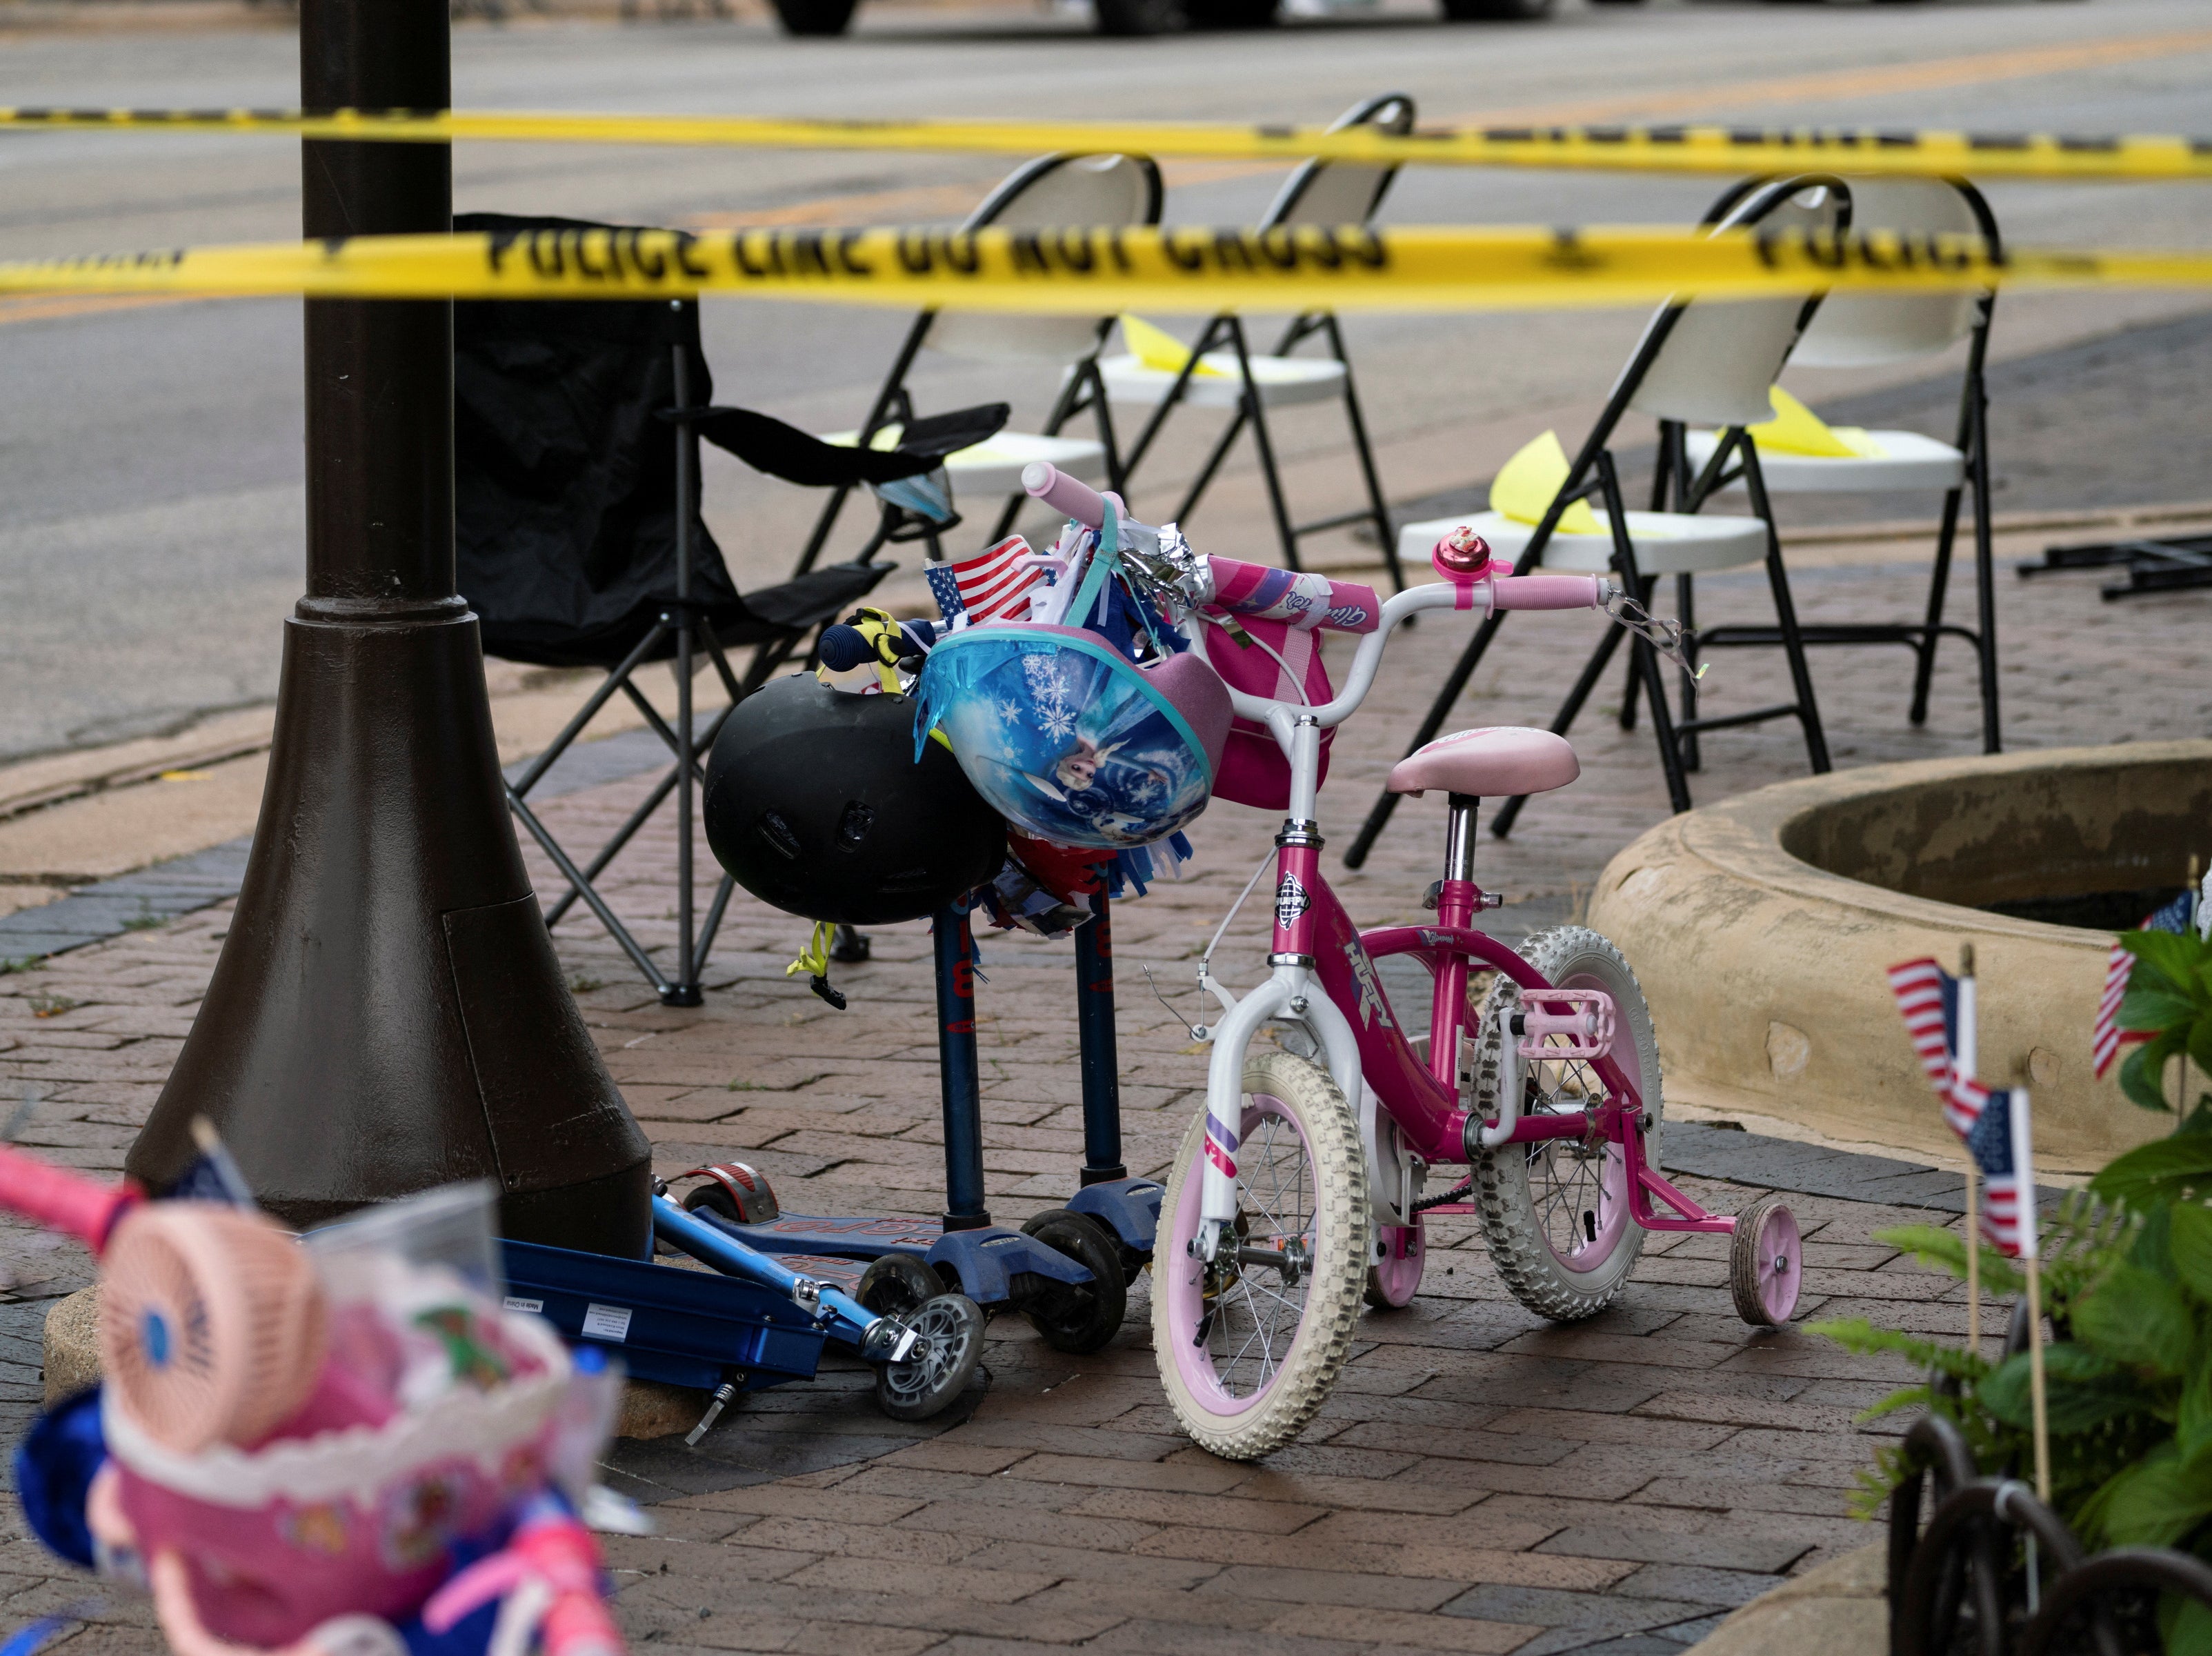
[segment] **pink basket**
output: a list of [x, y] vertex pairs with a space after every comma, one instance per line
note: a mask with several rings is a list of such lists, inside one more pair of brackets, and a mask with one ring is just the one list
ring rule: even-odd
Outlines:
[[[1316, 632], [1297, 628], [1285, 621], [1245, 616], [1238, 622], [1255, 642], [1243, 647], [1223, 628], [1207, 628], [1205, 639], [1208, 660], [1227, 685], [1247, 694], [1317, 707], [1331, 699], [1333, 692], [1322, 657]], [[1291, 768], [1271, 732], [1242, 718], [1232, 720], [1212, 789], [1214, 798], [1265, 810], [1287, 810], [1290, 801]], [[1321, 732], [1319, 782], [1326, 779], [1334, 729]]]

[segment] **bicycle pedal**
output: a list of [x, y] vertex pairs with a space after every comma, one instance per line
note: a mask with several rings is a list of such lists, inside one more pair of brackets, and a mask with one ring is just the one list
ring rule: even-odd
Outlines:
[[1613, 998], [1601, 991], [1550, 989], [1525, 992], [1523, 1009], [1511, 1019], [1513, 1032], [1522, 1037], [1516, 1050], [1522, 1057], [1537, 1059], [1593, 1059], [1607, 1055], [1616, 1031], [1617, 1016]]

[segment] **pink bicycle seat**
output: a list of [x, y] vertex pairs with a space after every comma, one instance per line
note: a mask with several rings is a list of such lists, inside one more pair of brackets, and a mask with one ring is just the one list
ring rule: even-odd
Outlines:
[[1578, 759], [1567, 740], [1548, 731], [1518, 727], [1486, 727], [1451, 733], [1425, 745], [1399, 762], [1391, 771], [1387, 786], [1391, 793], [1420, 795], [1431, 788], [1478, 798], [1504, 798], [1550, 791], [1572, 783], [1579, 774]]

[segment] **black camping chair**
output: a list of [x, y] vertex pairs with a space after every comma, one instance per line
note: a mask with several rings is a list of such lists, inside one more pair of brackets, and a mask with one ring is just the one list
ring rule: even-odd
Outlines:
[[[712, 379], [701, 347], [696, 301], [465, 301], [454, 306], [456, 540], [459, 587], [479, 618], [486, 655], [537, 665], [603, 668], [607, 676], [550, 745], [507, 786], [509, 805], [568, 883], [544, 915], [550, 928], [580, 899], [669, 1005], [700, 1004], [699, 974], [734, 887], [725, 877], [702, 926], [693, 927], [694, 794], [682, 779], [704, 785], [700, 755], [710, 748], [728, 707], [699, 727], [693, 715], [692, 680], [703, 652], [732, 707], [797, 652], [817, 628], [845, 614], [896, 566], [872, 561], [881, 534], [854, 561], [810, 569], [776, 586], [740, 595], [699, 512], [702, 437], [761, 470], [804, 487], [885, 486], [933, 471], [949, 450], [984, 440], [1006, 418], [1003, 404], [917, 422], [896, 451], [837, 447], [750, 409], [711, 406]], [[557, 841], [528, 804], [528, 794], [616, 695], [624, 695], [671, 750], [675, 763], [603, 848], [580, 865]], [[678, 938], [674, 974], [665, 974], [609, 907], [592, 883], [672, 792], [678, 798]], [[473, 215], [456, 218], [456, 229], [502, 234], [599, 227], [562, 220]], [[678, 714], [667, 720], [634, 682], [646, 663], [675, 662]], [[750, 646], [755, 653], [740, 677], [727, 652]]]

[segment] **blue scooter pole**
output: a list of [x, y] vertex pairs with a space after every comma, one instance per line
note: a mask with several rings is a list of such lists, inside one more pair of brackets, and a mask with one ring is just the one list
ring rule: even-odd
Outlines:
[[1128, 1176], [1121, 1151], [1109, 899], [1103, 890], [1090, 899], [1094, 918], [1075, 930], [1076, 1000], [1085, 1155], [1079, 1183], [1085, 1186], [1124, 1180]]
[[[837, 1288], [802, 1277], [775, 1260], [704, 1223], [664, 1194], [652, 1200], [654, 1233], [682, 1251], [720, 1271], [784, 1294], [827, 1327], [829, 1335], [875, 1361], [897, 1361], [904, 1356], [914, 1336], [895, 1319], [878, 1316]], [[881, 1350], [870, 1350], [871, 1335]]]
[[940, 1080], [946, 1175], [946, 1207], [942, 1227], [947, 1232], [986, 1228], [992, 1223], [985, 1202], [974, 990], [974, 948], [968, 914], [950, 906], [934, 915], [932, 924], [939, 1030]]

